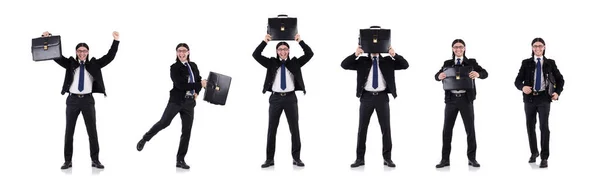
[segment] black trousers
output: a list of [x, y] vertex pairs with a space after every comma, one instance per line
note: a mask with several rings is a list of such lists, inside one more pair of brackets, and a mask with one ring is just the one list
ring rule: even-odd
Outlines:
[[392, 142], [391, 138], [390, 121], [389, 98], [386, 92], [378, 93], [374, 93], [365, 91], [360, 99], [359, 120], [359, 124], [356, 155], [357, 153], [357, 159], [364, 159], [366, 148], [366, 143], [367, 131], [370, 121], [370, 119], [374, 111], [376, 111], [380, 126], [381, 127], [383, 148], [382, 153], [384, 159], [391, 159]]
[[445, 160], [449, 160], [451, 150], [451, 146], [453, 130], [458, 113], [460, 112], [465, 128], [467, 136], [467, 142], [468, 146], [467, 151], [467, 156], [469, 160], [476, 160], [476, 151], [477, 147], [475, 134], [474, 117], [473, 102], [468, 99], [465, 93], [462, 94], [451, 94], [450, 100], [446, 102], [444, 123], [443, 130], [443, 136], [442, 159]]
[[70, 94], [66, 100], [66, 127], [64, 145], [64, 157], [65, 161], [71, 161], [73, 152], [73, 138], [77, 119], [80, 113], [82, 113], [86, 127], [89, 139], [90, 151], [90, 155], [92, 160], [99, 160], [99, 146], [96, 125], [95, 100], [91, 94], [82, 95]]
[[548, 120], [549, 120], [550, 106], [551, 102], [547, 100], [550, 98], [545, 92], [540, 92], [540, 95], [530, 97], [529, 101], [525, 102], [524, 106], [526, 117], [526, 124], [531, 154], [539, 154], [537, 144], [535, 128], [536, 122], [536, 114], [538, 114], [540, 122], [541, 142], [541, 159], [548, 159], [549, 155], [549, 138], [550, 134]]
[[297, 98], [294, 91], [287, 93], [274, 93], [270, 96], [269, 101], [269, 118], [267, 140], [267, 148], [266, 152], [267, 156], [267, 159], [274, 159], [276, 139], [277, 130], [282, 112], [284, 111], [288, 122], [289, 128], [291, 135], [292, 145], [292, 149], [291, 151], [293, 159], [300, 159], [300, 155], [301, 145], [298, 120], [298, 113]]
[[149, 141], [160, 131], [169, 126], [176, 115], [179, 113], [181, 118], [182, 128], [182, 134], [180, 138], [180, 142], [178, 152], [176, 157], [177, 161], [183, 161], [187, 153], [189, 144], [194, 115], [194, 109], [196, 105], [196, 101], [191, 97], [189, 98], [185, 98], [183, 102], [169, 102], [160, 120], [155, 124], [152, 127], [143, 137], [144, 140]]

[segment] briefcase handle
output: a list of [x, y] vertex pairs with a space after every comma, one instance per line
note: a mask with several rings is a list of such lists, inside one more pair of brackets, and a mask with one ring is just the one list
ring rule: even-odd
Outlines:
[[[43, 48], [44, 50], [48, 50], [48, 41], [46, 38], [44, 42], [44, 47]], [[53, 34], [49, 33], [48, 37], [53, 36], [51, 35]], [[43, 35], [40, 36], [45, 37]]]
[[286, 14], [280, 14], [276, 17], [279, 18], [288, 18], [288, 15]]

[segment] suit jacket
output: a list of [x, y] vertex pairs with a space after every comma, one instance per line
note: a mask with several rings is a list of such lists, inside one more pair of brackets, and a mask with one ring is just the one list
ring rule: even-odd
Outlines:
[[[473, 67], [473, 71], [474, 71], [478, 72], [480, 76], [478, 77], [481, 79], [486, 79], [488, 76], [488, 72], [477, 63], [476, 59], [470, 59], [465, 57], [465, 60], [463, 60], [460, 66], [456, 66], [454, 60], [455, 59], [446, 60], [443, 65], [441, 69], [436, 73], [434, 77], [436, 81], [441, 81], [438, 77], [440, 73], [442, 73], [444, 68], [447, 67], [458, 67], [469, 66]], [[476, 90], [475, 81], [473, 81], [474, 85], [473, 89], [466, 89], [466, 94], [469, 101], [474, 101], [476, 98]], [[445, 90], [445, 102], [449, 101], [452, 94], [450, 90]]]
[[169, 102], [177, 102], [175, 103], [183, 102], [187, 91], [195, 90], [195, 93], [200, 94], [202, 87], [201, 82], [202, 78], [199, 73], [197, 65], [193, 62], [187, 62], [191, 67], [194, 77], [195, 83], [189, 83], [188, 80], [189, 76], [189, 71], [187, 67], [181, 62], [177, 59], [176, 63], [172, 64], [170, 68], [170, 76], [173, 83], [173, 87], [170, 91], [170, 95]]
[[[393, 58], [389, 56], [384, 57], [380, 56], [379, 63], [379, 67], [382, 74], [386, 82], [386, 86], [385, 93], [391, 93], [394, 98], [397, 97], [395, 81], [395, 70], [400, 70], [407, 69], [409, 66], [408, 62], [401, 56], [397, 53]], [[369, 73], [371, 71], [372, 63], [372, 59], [370, 53], [368, 57], [359, 57], [357, 60], [357, 56], [353, 53], [342, 61], [341, 67], [347, 70], [357, 70], [357, 77], [356, 96], [361, 97], [364, 90], [364, 86], [368, 79]]]
[[[101, 69], [110, 63], [114, 59], [118, 49], [119, 41], [113, 40], [111, 47], [107, 54], [103, 56], [99, 59], [93, 57], [89, 60], [85, 60], [85, 68], [88, 73], [93, 77], [92, 89], [92, 93], [103, 93], [106, 97], [105, 87], [102, 74]], [[75, 58], [71, 57], [67, 58], [63, 56], [60, 58], [54, 59], [55, 62], [61, 66], [66, 69], [64, 82], [61, 93], [63, 95], [68, 92], [73, 82], [75, 69], [79, 67], [79, 63]]]
[[[562, 93], [564, 84], [564, 80], [562, 75], [558, 69], [554, 60], [543, 57], [542, 74], [543, 72], [543, 80], [546, 81], [546, 92], [553, 87], [549, 80], [549, 76], [553, 75], [555, 80], [555, 92], [560, 95]], [[534, 80], [536, 67], [536, 63], [533, 57], [521, 61], [523, 62], [519, 70], [519, 72], [514, 82], [515, 86], [518, 90], [522, 90], [523, 86], [534, 86]], [[526, 95], [528, 94], [523, 93], [523, 101], [527, 103], [532, 96], [532, 94]], [[547, 96], [550, 103], [551, 101], [551, 96]]]
[[[295, 90], [293, 91], [303, 91], [304, 94], [306, 94], [305, 86], [303, 80], [301, 69], [314, 55], [310, 47], [302, 40], [298, 43], [302, 48], [304, 52], [304, 55], [298, 58], [294, 57], [290, 59], [289, 56], [285, 63], [285, 67], [293, 74]], [[253, 58], [264, 67], [267, 68], [267, 72], [265, 78], [262, 94], [263, 94], [267, 91], [272, 91], [272, 86], [274, 82], [278, 69], [282, 63], [279, 59], [274, 57], [268, 58], [262, 55], [262, 52], [268, 43], [262, 41], [260, 45], [257, 47], [253, 53]]]

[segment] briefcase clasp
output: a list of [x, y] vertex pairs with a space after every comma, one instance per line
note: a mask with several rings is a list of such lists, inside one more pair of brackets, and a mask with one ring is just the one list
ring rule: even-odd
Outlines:
[[378, 43], [378, 38], [376, 34], [374, 34], [373, 39], [373, 43], [376, 43], [374, 44]]
[[215, 90], [219, 91], [221, 89], [219, 88], [221, 87], [217, 86], [216, 85]]
[[285, 31], [285, 26], [282, 25], [280, 28], [280, 31], [283, 32]]
[[460, 80], [460, 72], [456, 72], [456, 80]]
[[48, 42], [46, 42], [48, 41], [44, 42], [44, 50], [48, 50]]

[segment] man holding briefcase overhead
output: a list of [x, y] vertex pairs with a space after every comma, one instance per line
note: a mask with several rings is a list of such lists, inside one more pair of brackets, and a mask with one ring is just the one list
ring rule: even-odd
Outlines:
[[271, 35], [267, 34], [263, 42], [257, 47], [253, 53], [253, 58], [267, 69], [266, 77], [264, 82], [263, 93], [270, 90], [272, 93], [269, 99], [269, 119], [267, 139], [267, 156], [266, 160], [261, 166], [263, 169], [274, 165], [274, 159], [277, 129], [282, 112], [285, 111], [292, 138], [292, 149], [293, 165], [303, 167], [304, 165], [300, 158], [300, 154], [301, 144], [299, 132], [297, 99], [295, 91], [302, 91], [306, 93], [302, 76], [301, 67], [305, 65], [312, 57], [313, 53], [310, 47], [301, 39], [299, 34], [295, 34], [295, 40], [303, 49], [304, 55], [298, 58], [294, 57], [289, 59], [289, 45], [285, 42], [280, 42], [276, 45], [277, 57], [267, 58], [261, 54], [269, 41], [271, 41]]
[[465, 55], [465, 43], [462, 39], [457, 39], [452, 42], [452, 48], [453, 52], [452, 57], [453, 59], [445, 61], [442, 67], [435, 75], [435, 80], [440, 81], [446, 79], [444, 82], [451, 80], [444, 71], [444, 69], [451, 68], [461, 71], [463, 67], [472, 67], [471, 71], [465, 74], [464, 78], [469, 80], [460, 79], [462, 75], [458, 74], [455, 76], [456, 80], [447, 82], [468, 82], [470, 87], [466, 88], [453, 89], [449, 90], [445, 88], [445, 112], [443, 131], [443, 137], [442, 158], [439, 164], [436, 165], [436, 168], [442, 168], [450, 165], [450, 154], [453, 128], [459, 111], [460, 113], [466, 130], [468, 146], [467, 151], [468, 165], [475, 167], [480, 167], [480, 165], [476, 159], [476, 147], [477, 149], [475, 134], [474, 118], [473, 101], [475, 100], [476, 92], [474, 81], [477, 78], [484, 79], [488, 77], [487, 71], [480, 66], [475, 59], [468, 59]]
[[[390, 29], [381, 29], [375, 25], [369, 29], [361, 29], [361, 33], [360, 38], [366, 42], [359, 45], [354, 53], [345, 58], [341, 64], [342, 69], [357, 71], [357, 83], [356, 96], [360, 98], [359, 118], [359, 122], [356, 153], [356, 160], [350, 165], [353, 168], [365, 165], [364, 157], [366, 150], [366, 143], [367, 131], [371, 116], [376, 110], [382, 134], [382, 138], [383, 148], [382, 153], [385, 167], [396, 167], [391, 158], [392, 143], [391, 134], [389, 100], [388, 92], [395, 98], [397, 98], [395, 80], [395, 70], [404, 70], [408, 68], [409, 64], [401, 55], [397, 54], [390, 45]], [[380, 53], [387, 52], [390, 56], [383, 57]], [[368, 53], [368, 57], [361, 56], [364, 52]], [[363, 47], [368, 49], [362, 50]]]
[[[101, 69], [107, 65], [114, 59], [118, 49], [119, 41], [119, 32], [112, 33], [114, 39], [110, 49], [107, 54], [98, 59], [94, 58], [89, 59], [89, 46], [85, 43], [80, 43], [76, 45], [76, 58], [71, 57], [67, 58], [63, 56], [53, 60], [66, 69], [64, 82], [61, 94], [68, 92], [69, 94], [66, 101], [66, 126], [64, 152], [64, 157], [65, 161], [60, 169], [67, 169], [72, 167], [73, 137], [77, 119], [80, 113], [82, 113], [89, 138], [90, 151], [92, 162], [92, 167], [103, 169], [104, 167], [99, 160], [99, 146], [96, 128], [96, 121], [95, 102], [92, 93], [102, 93], [106, 96], [102, 73]], [[44, 32], [42, 36], [47, 38], [51, 35], [49, 32]]]

